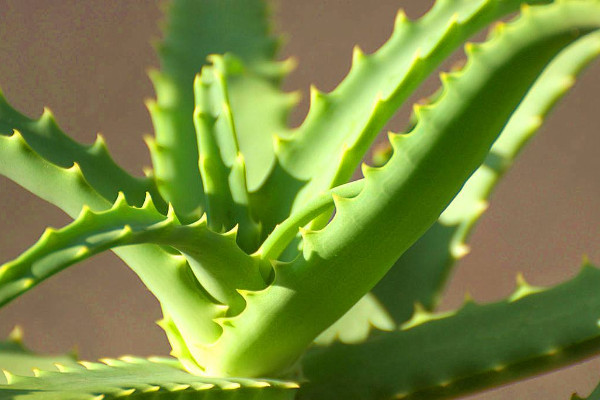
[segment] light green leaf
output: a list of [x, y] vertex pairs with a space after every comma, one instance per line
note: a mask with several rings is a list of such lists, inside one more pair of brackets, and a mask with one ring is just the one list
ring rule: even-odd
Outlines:
[[[215, 330], [207, 332], [211, 325], [197, 315], [194, 310], [202, 309], [206, 303], [206, 296], [199, 292], [198, 282], [187, 264], [158, 246], [146, 245], [127, 246], [114, 249], [115, 253], [125, 261], [157, 298], [175, 321], [186, 341], [200, 342], [214, 338]], [[87, 182], [77, 163], [67, 169], [59, 167], [42, 158], [29, 146], [17, 131], [11, 136], [0, 135], [0, 173], [13, 180], [40, 197], [59, 207], [75, 219], [80, 213], [83, 203], [91, 210], [99, 211], [109, 209], [112, 204], [98, 194]], [[5, 301], [32, 286], [26, 280], [30, 274], [26, 270], [21, 288], [17, 285], [11, 288], [3, 287]], [[172, 296], [176, 292], [180, 296]], [[57, 186], [63, 190], [57, 191]]]
[[246, 176], [246, 166], [244, 158], [239, 149], [237, 131], [231, 109], [226, 81], [228, 64], [235, 61], [219, 56], [211, 56], [212, 65], [203, 67], [201, 75], [197, 76], [194, 84], [195, 100], [194, 121], [200, 155], [199, 165], [205, 193], [206, 211], [209, 227], [216, 232], [227, 231], [237, 225], [238, 233], [238, 243], [249, 253], [255, 251], [258, 246], [259, 236], [259, 227], [253, 219], [250, 207]]
[[[230, 53], [242, 61], [245, 67], [230, 82], [233, 109], [248, 110], [240, 113], [240, 120], [235, 122], [240, 126], [241, 136], [250, 137], [240, 141], [243, 153], [248, 143], [255, 139], [265, 143], [264, 136], [270, 142], [272, 133], [268, 130], [278, 128], [283, 124], [289, 108], [288, 96], [278, 93], [279, 83], [286, 69], [272, 61], [279, 43], [270, 35], [270, 27], [267, 21], [268, 12], [263, 0], [200, 0], [174, 0], [169, 4], [165, 39], [157, 46], [162, 70], [151, 74], [158, 100], [148, 102], [156, 133], [156, 140], [150, 139], [149, 143], [160, 191], [174, 206], [180, 217], [200, 216], [204, 207], [201, 177], [198, 168], [198, 150], [192, 117], [194, 106], [193, 81], [195, 76], [207, 62], [207, 55]], [[253, 181], [261, 177], [271, 165], [272, 156], [263, 159], [248, 151], [249, 173]], [[254, 102], [251, 89], [257, 86], [267, 88], [271, 91], [270, 102]], [[270, 111], [274, 112], [271, 119], [261, 120], [256, 118]], [[255, 173], [254, 164], [267, 164], [258, 166]]]
[[[495, 37], [485, 44], [468, 46], [469, 63], [462, 72], [443, 77], [445, 90], [436, 104], [418, 110], [419, 122], [414, 130], [406, 135], [392, 135], [393, 157], [380, 169], [364, 167], [365, 183], [361, 194], [351, 199], [335, 197], [336, 215], [322, 231], [303, 231], [304, 246], [302, 255], [289, 264], [276, 266], [274, 283], [263, 291], [247, 295], [247, 306], [243, 313], [223, 321], [223, 333], [218, 342], [206, 351], [214, 351], [220, 364], [211, 366], [213, 374], [264, 374], [290, 366], [316, 336], [340, 317], [378, 282], [392, 265], [437, 219], [468, 178], [483, 162], [493, 143], [524, 96], [548, 63], [564, 48], [580, 37], [600, 26], [600, 4], [596, 1], [570, 1], [530, 9], [514, 23], [498, 28]], [[313, 313], [318, 305], [319, 313]]]
[[219, 378], [195, 376], [183, 371], [177, 361], [171, 359], [155, 358], [145, 359], [130, 357], [123, 357], [119, 359], [103, 359], [101, 363], [81, 362], [79, 367], [60, 366], [60, 371], [40, 371], [37, 377], [29, 377], [14, 375], [9, 372], [5, 373], [8, 381], [8, 385], [0, 385], [0, 400], [105, 400], [132, 396], [138, 399], [152, 399], [156, 400], [182, 398], [225, 400], [231, 399], [250, 398], [258, 400], [292, 400], [299, 386], [293, 382], [264, 379]]
[[537, 80], [510, 119], [492, 148], [484, 163], [472, 176], [437, 221], [394, 265], [383, 280], [379, 282], [372, 292], [383, 305], [378, 311], [360, 302], [326, 332], [329, 338], [337, 335], [355, 341], [365, 336], [360, 332], [354, 340], [350, 331], [357, 325], [356, 318], [368, 320], [390, 314], [397, 325], [406, 321], [412, 312], [414, 303], [419, 303], [429, 310], [433, 310], [437, 304], [440, 292], [456, 261], [468, 252], [467, 239], [473, 228], [487, 207], [487, 201], [496, 185], [513, 163], [519, 152], [542, 126], [542, 122], [552, 109], [554, 104], [574, 85], [576, 76], [600, 54], [600, 33], [591, 33], [563, 50], [548, 66]]
[[[43, 159], [61, 168], [70, 168], [75, 162], [80, 167], [84, 177], [91, 187], [106, 199], [111, 202], [115, 200], [119, 191], [123, 191], [134, 205], [142, 205], [146, 192], [150, 192], [156, 200], [157, 205], [162, 209], [165, 205], [158, 193], [152, 179], [132, 177], [115, 163], [110, 156], [102, 136], [98, 135], [96, 142], [89, 146], [79, 144], [62, 132], [50, 110], [46, 109], [40, 118], [36, 120], [30, 119], [11, 107], [0, 91], [0, 134], [10, 138], [16, 129], [29, 147]], [[15, 164], [10, 166], [15, 169]]]
[[[232, 308], [231, 313], [244, 307], [244, 302], [237, 290], [259, 290], [265, 287], [258, 258], [251, 258], [237, 246], [234, 235], [224, 235], [210, 231], [204, 218], [191, 225], [181, 225], [172, 211], [166, 217], [156, 210], [149, 195], [141, 208], [130, 207], [121, 194], [111, 209], [96, 213], [86, 207], [74, 222], [59, 230], [47, 229], [37, 244], [16, 259], [0, 266], [0, 306], [68, 266], [111, 248], [134, 244], [148, 243], [171, 246], [186, 256], [180, 256], [178, 261], [185, 269], [189, 262], [201, 286], [211, 294], [205, 298], [205, 307], [193, 311], [207, 319], [207, 326], [213, 325], [210, 320], [222, 314], [224, 307], [219, 304], [227, 305]], [[199, 291], [196, 297], [202, 297], [203, 292]], [[175, 260], [179, 257], [172, 255]]]
[[[20, 328], [16, 327], [9, 336], [8, 340], [0, 343], [0, 370], [11, 370], [12, 373], [25, 376], [34, 376], [34, 370], [43, 370], [52, 371], [56, 370], [55, 364], [73, 367], [77, 366], [75, 355], [62, 355], [50, 356], [46, 355], [42, 356], [34, 353], [25, 348], [22, 342], [22, 333]], [[4, 374], [0, 374], [0, 385], [7, 383]]]
[[[351, 71], [333, 92], [325, 94], [312, 87], [310, 110], [303, 124], [296, 130], [281, 133], [276, 151], [280, 164], [261, 190], [261, 198], [268, 198], [278, 190], [278, 207], [284, 210], [266, 217], [274, 220], [265, 220], [265, 226], [270, 227], [281, 221], [289, 212], [289, 208], [296, 210], [314, 196], [332, 187], [348, 182], [377, 135], [401, 105], [426, 78], [464, 41], [494, 21], [518, 10], [522, 0], [444, 0], [436, 2], [434, 8], [417, 21], [409, 21], [402, 11], [398, 14], [393, 34], [381, 48], [371, 55], [365, 55], [357, 47], [354, 52]], [[329, 218], [325, 217], [314, 227], [318, 228], [326, 224]], [[531, 1], [528, 3], [538, 3], [546, 1]]]
[[[110, 206], [110, 202], [104, 198], [93, 189], [83, 175], [78, 163], [66, 168], [58, 166], [48, 161], [36, 153], [25, 140], [19, 131], [14, 131], [10, 136], [0, 135], [0, 174], [5, 176], [41, 198], [57, 206], [72, 216], [76, 216], [84, 204], [96, 210], [101, 210]], [[57, 191], [57, 186], [63, 190]], [[66, 197], [64, 193], [70, 193]]]

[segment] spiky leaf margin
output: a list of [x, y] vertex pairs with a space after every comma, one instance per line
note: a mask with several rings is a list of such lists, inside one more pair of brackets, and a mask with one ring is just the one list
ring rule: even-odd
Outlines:
[[600, 299], [597, 295], [597, 289], [600, 284], [600, 270], [586, 264], [577, 276], [569, 281], [549, 289], [531, 286], [519, 276], [517, 289], [504, 301], [481, 305], [469, 300], [457, 311], [434, 314], [418, 308], [412, 318], [399, 331], [378, 334], [361, 344], [334, 343], [330, 348], [320, 348], [308, 354], [303, 361], [304, 374], [309, 382], [303, 386], [300, 399], [328, 399], [334, 396], [350, 400], [359, 399], [444, 399], [503, 384], [533, 374], [548, 371], [600, 352]]

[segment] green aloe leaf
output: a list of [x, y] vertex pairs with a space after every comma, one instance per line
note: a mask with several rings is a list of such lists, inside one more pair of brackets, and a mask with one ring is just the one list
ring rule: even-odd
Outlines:
[[[363, 341], [371, 320], [387, 320], [383, 328], [390, 329], [389, 316], [398, 326], [410, 317], [415, 303], [419, 303], [429, 310], [433, 310], [437, 304], [441, 290], [457, 260], [468, 252], [466, 241], [473, 228], [487, 207], [487, 200], [506, 171], [510, 168], [519, 152], [537, 132], [554, 105], [574, 85], [576, 76], [600, 54], [600, 34], [592, 33], [581, 39], [561, 52], [548, 66], [537, 80], [510, 119], [492, 148], [484, 163], [472, 176], [437, 221], [394, 265], [383, 280], [379, 282], [372, 292], [376, 299], [361, 301], [321, 336], [319, 343], [327, 343], [339, 336], [345, 341]], [[379, 301], [382, 307], [373, 310], [373, 301]], [[362, 326], [355, 334], [351, 333], [357, 325]], [[361, 325], [356, 319], [364, 321]]]
[[82, 362], [76, 367], [59, 365], [57, 371], [38, 371], [35, 377], [19, 376], [6, 371], [5, 374], [8, 384], [0, 386], [0, 400], [104, 400], [127, 397], [142, 399], [164, 400], [186, 398], [224, 400], [246, 398], [261, 400], [293, 400], [299, 386], [293, 382], [264, 379], [220, 378], [195, 376], [183, 371], [177, 361], [171, 359], [155, 358], [145, 359], [130, 357], [123, 357], [119, 359], [102, 359], [102, 363]]
[[586, 264], [577, 276], [569, 281], [549, 289], [529, 286], [522, 278], [518, 279], [519, 286], [507, 300], [480, 306], [469, 299], [458, 311], [434, 314], [419, 309], [398, 331], [377, 334], [360, 344], [335, 343], [329, 348], [318, 348], [306, 355], [303, 362], [303, 370], [308, 382], [302, 389], [300, 399], [328, 399], [336, 397], [347, 399], [443, 399], [508, 382], [529, 375], [549, 370], [600, 352], [600, 328], [598, 321], [600, 306], [597, 289], [600, 284], [600, 270]]
[[[497, 30], [494, 38], [484, 44], [467, 46], [469, 61], [466, 68], [457, 74], [443, 76], [444, 93], [434, 105], [418, 108], [419, 124], [407, 135], [390, 135], [394, 153], [389, 162], [380, 169], [364, 166], [365, 186], [358, 196], [351, 198], [335, 197], [336, 215], [322, 231], [303, 231], [304, 246], [302, 255], [290, 263], [276, 266], [274, 283], [263, 291], [246, 295], [247, 306], [242, 314], [222, 321], [223, 334], [215, 345], [204, 350], [218, 354], [219, 365], [213, 365], [211, 372], [222, 374], [262, 374], [274, 370], [285, 370], [318, 334], [340, 317], [378, 282], [392, 265], [437, 219], [468, 178], [483, 162], [490, 148], [508, 119], [547, 64], [568, 45], [600, 25], [600, 4], [596, 1], [570, 1], [527, 9], [518, 20]], [[327, 296], [318, 300], [327, 304], [315, 316], [316, 292]], [[293, 333], [284, 329], [290, 326], [295, 326]]]
[[166, 217], [157, 211], [149, 195], [141, 208], [130, 207], [122, 194], [111, 209], [96, 213], [85, 207], [75, 222], [59, 230], [47, 229], [37, 244], [16, 259], [0, 266], [0, 306], [68, 266], [111, 248], [134, 244], [148, 243], [171, 246], [181, 252], [179, 263], [185, 265], [189, 263], [199, 282], [210, 294], [203, 309], [193, 311], [206, 317], [210, 326], [211, 319], [221, 315], [223, 308], [220, 304], [231, 306], [232, 312], [244, 307], [244, 302], [237, 290], [259, 290], [267, 286], [261, 275], [259, 259], [250, 257], [236, 245], [235, 234], [223, 235], [209, 230], [205, 218], [189, 225], [181, 225], [172, 210]]
[[[176, 256], [155, 245], [144, 244], [140, 245], [119, 247], [113, 250], [139, 277], [160, 302], [163, 308], [178, 326], [181, 336], [178, 340], [188, 345], [213, 340], [219, 331], [215, 324], [207, 323], [205, 317], [199, 315], [195, 310], [206, 309], [208, 304], [213, 302], [208, 300], [186, 260]], [[88, 184], [77, 163], [70, 168], [62, 168], [49, 162], [37, 154], [25, 141], [19, 132], [15, 131], [11, 136], [0, 135], [0, 173], [6, 176], [45, 200], [58, 206], [75, 219], [81, 214], [82, 204], [86, 204], [86, 212], [108, 210], [112, 204], [101, 196]], [[3, 303], [32, 287], [38, 280], [31, 276], [28, 270], [20, 270], [25, 274], [17, 276], [19, 283], [15, 284], [15, 280], [4, 281], [3, 292]], [[42, 274], [47, 277], [53, 273], [51, 268]], [[3, 275], [8, 268], [3, 265]], [[57, 186], [63, 190], [57, 191]], [[173, 293], [180, 294], [173, 297]], [[64, 197], [65, 192], [70, 194]]]
[[209, 227], [216, 231], [227, 231], [238, 225], [238, 242], [249, 253], [257, 249], [260, 234], [258, 224], [253, 220], [249, 202], [248, 188], [246, 178], [246, 165], [244, 157], [239, 148], [237, 130], [232, 113], [228, 87], [226, 82], [227, 72], [226, 65], [232, 62], [229, 57], [211, 56], [212, 65], [203, 67], [201, 74], [197, 76], [194, 84], [195, 100], [194, 120], [200, 153], [199, 164], [205, 192], [206, 211]]
[[[169, 5], [164, 40], [157, 46], [161, 64], [161, 71], [151, 73], [158, 100], [148, 102], [157, 138], [148, 140], [160, 190], [168, 201], [172, 203], [180, 216], [194, 215], [200, 216], [204, 207], [204, 197], [198, 163], [199, 155], [192, 117], [194, 105], [193, 81], [195, 76], [207, 62], [207, 55], [230, 53], [241, 60], [229, 83], [234, 114], [240, 109], [239, 118], [236, 122], [240, 129], [242, 153], [247, 151], [249, 177], [252, 181], [261, 180], [271, 166], [273, 157], [270, 151], [257, 153], [251, 150], [259, 140], [265, 149], [271, 148], [271, 135], [284, 124], [291, 104], [289, 96], [279, 92], [279, 83], [289, 68], [273, 61], [279, 42], [270, 35], [270, 27], [267, 21], [268, 11], [263, 1], [218, 0], [174, 0]], [[269, 93], [268, 102], [256, 102], [253, 98], [254, 89], [266, 89]], [[270, 118], [260, 117], [272, 113]]]
[[[462, 43], [474, 34], [496, 20], [518, 10], [522, 0], [501, 1], [497, 0], [444, 0], [436, 2], [433, 9], [418, 21], [409, 21], [402, 11], [398, 15], [394, 31], [390, 38], [381, 48], [371, 55], [365, 55], [357, 47], [354, 52], [352, 66], [349, 73], [333, 92], [325, 94], [312, 87], [310, 110], [304, 122], [298, 129], [280, 133], [276, 150], [276, 154], [280, 163], [259, 192], [261, 199], [268, 199], [276, 190], [280, 191], [276, 212], [266, 217], [265, 226], [272, 227], [288, 215], [290, 208], [297, 209], [314, 196], [330, 188], [348, 182], [378, 133], [401, 105], [426, 78]], [[324, 217], [316, 227], [324, 225], [329, 219]], [[531, 1], [530, 3], [544, 3], [547, 1]]]
[[[78, 163], [74, 163], [69, 167], [63, 168], [52, 163], [37, 154], [25, 140], [22, 134], [15, 130], [10, 136], [0, 135], [0, 174], [5, 176], [41, 198], [57, 206], [72, 216], [76, 216], [84, 204], [96, 210], [101, 210], [110, 206], [110, 202], [93, 189], [84, 176]], [[61, 192], [54, 189], [58, 187], [62, 188]], [[70, 196], [64, 196], [65, 191]]]
[[[22, 340], [22, 332], [17, 326], [11, 333], [7, 341], [0, 342], [0, 369], [5, 370], [9, 370], [16, 374], [26, 376], [34, 376], [34, 370], [56, 370], [55, 364], [73, 367], [77, 366], [75, 355], [70, 355], [44, 356], [33, 353], [24, 346]], [[7, 383], [6, 378], [3, 374], [0, 374], [0, 385]]]
[[134, 204], [139, 205], [143, 203], [146, 191], [152, 193], [159, 207], [164, 208], [165, 204], [157, 193], [153, 180], [149, 178], [134, 178], [116, 164], [110, 156], [102, 136], [98, 135], [96, 142], [89, 146], [79, 144], [62, 132], [50, 110], [46, 109], [40, 118], [36, 120], [26, 117], [10, 106], [3, 94], [0, 91], [0, 135], [7, 137], [12, 136], [15, 130], [19, 132], [23, 139], [31, 149], [48, 162], [62, 168], [70, 168], [75, 162], [80, 167], [84, 177], [91, 187], [106, 199], [111, 202], [115, 200], [119, 191], [123, 191]]

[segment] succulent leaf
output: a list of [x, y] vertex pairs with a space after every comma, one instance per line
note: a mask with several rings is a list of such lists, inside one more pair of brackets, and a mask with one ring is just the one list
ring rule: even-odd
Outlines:
[[[77, 365], [75, 356], [70, 354], [64, 355], [50, 356], [46, 355], [42, 356], [34, 353], [25, 348], [22, 341], [22, 331], [17, 326], [10, 335], [7, 341], [0, 342], [0, 369], [6, 370], [10, 370], [12, 374], [27, 376], [34, 376], [34, 371], [49, 370], [56, 370], [56, 364], [68, 367], [76, 367]], [[0, 374], [0, 385], [8, 383], [4, 374]]]
[[[573, 1], [537, 7], [506, 27], [485, 45], [468, 46], [469, 64], [459, 75], [448, 76], [444, 81], [445, 91], [436, 104], [418, 109], [419, 122], [411, 134], [392, 136], [393, 155], [389, 162], [379, 169], [368, 167], [363, 170], [365, 181], [363, 191], [355, 198], [337, 200], [335, 217], [322, 231], [303, 231], [304, 246], [303, 254], [289, 264], [275, 268], [275, 279], [272, 286], [247, 298], [247, 306], [243, 313], [229, 320], [220, 339], [210, 348], [217, 356], [218, 364], [211, 366], [211, 372], [225, 375], [248, 374], [262, 374], [285, 370], [320, 332], [340, 317], [381, 279], [399, 256], [430, 227], [478, 166], [482, 164], [489, 150], [505, 123], [544, 68], [563, 48], [600, 25], [600, 9], [598, 1]], [[325, 304], [316, 316], [313, 312], [316, 292], [326, 296]], [[494, 112], [489, 111], [490, 103], [494, 103]], [[516, 78], [513, 71], [519, 69], [520, 73]]]
[[36, 377], [21, 376], [6, 372], [9, 384], [0, 386], [0, 399], [63, 400], [94, 400], [133, 397], [137, 399], [150, 399], [161, 400], [186, 398], [223, 400], [245, 398], [272, 400], [293, 399], [299, 386], [293, 382], [268, 379], [257, 379], [202, 377], [184, 372], [178, 362], [172, 359], [156, 358], [145, 359], [125, 356], [118, 359], [103, 359], [101, 363], [83, 362], [77, 367], [67, 367], [54, 371], [40, 371]]
[[265, 287], [258, 260], [247, 255], [236, 244], [234, 239], [209, 230], [204, 218], [191, 225], [181, 225], [172, 212], [167, 218], [157, 211], [150, 196], [141, 208], [130, 207], [122, 194], [111, 209], [96, 213], [85, 207], [74, 222], [59, 230], [47, 229], [37, 244], [16, 259], [0, 267], [0, 304], [4, 304], [33, 286], [68, 266], [111, 248], [134, 244], [149, 243], [174, 247], [186, 257], [171, 255], [186, 268], [189, 263], [199, 282], [210, 295], [204, 299], [204, 308], [194, 310], [197, 314], [202, 315], [209, 321], [222, 313], [223, 307], [218, 304], [229, 305], [234, 311], [244, 308], [244, 302], [237, 290], [259, 290]]
[[[468, 252], [466, 238], [485, 209], [492, 189], [556, 101], [573, 85], [576, 74], [600, 52], [600, 0], [437, 0], [431, 12], [412, 22], [400, 11], [390, 40], [372, 55], [355, 48], [350, 73], [331, 94], [311, 87], [311, 107], [303, 124], [295, 130], [286, 128], [286, 117], [297, 101], [297, 94], [281, 92], [280, 83], [295, 62], [273, 60], [278, 46], [266, 21], [268, 10], [263, 0], [171, 0], [164, 41], [157, 45], [162, 70], [150, 72], [158, 98], [147, 102], [157, 134], [147, 139], [156, 172], [147, 179], [132, 178], [112, 161], [101, 136], [93, 146], [81, 146], [63, 134], [48, 110], [35, 122], [13, 109], [0, 94], [0, 172], [75, 217], [73, 222], [60, 230], [48, 228], [39, 241], [22, 255], [0, 267], [0, 306], [67, 266], [110, 248], [124, 260], [158, 299], [165, 317], [157, 323], [164, 329], [176, 360], [132, 357], [74, 364], [72, 358], [49, 369], [50, 359], [30, 353], [17, 341], [0, 343], [0, 362], [5, 378], [0, 383], [0, 399], [102, 399], [130, 397], [144, 399], [294, 399], [298, 384], [261, 377], [302, 377], [301, 399], [447, 398], [502, 383], [600, 353], [600, 299], [596, 295], [600, 271], [586, 264], [576, 278], [550, 289], [531, 286], [519, 274], [516, 289], [505, 301], [480, 306], [468, 298], [460, 310], [434, 313], [439, 293], [454, 262]], [[389, 147], [378, 152], [378, 166], [361, 165], [364, 179], [346, 183], [379, 131], [419, 84], [461, 43], [491, 22], [516, 11], [522, 2], [521, 15], [509, 24], [498, 23], [484, 44], [466, 44], [467, 66], [441, 76], [442, 88], [426, 104], [415, 105], [409, 133], [389, 135]], [[319, 334], [322, 345], [306, 352]]]
[[[109, 207], [111, 203], [93, 189], [82, 174], [79, 164], [73, 163], [71, 167], [62, 168], [48, 161], [36, 153], [25, 140], [19, 131], [14, 131], [11, 136], [0, 135], [0, 173], [43, 199], [57, 206], [73, 217], [79, 214], [83, 204], [98, 211]], [[56, 191], [57, 187], [61, 187], [62, 191]], [[69, 192], [69, 196], [64, 196], [65, 192]]]
[[[367, 321], [382, 315], [391, 315], [398, 326], [409, 318], [415, 303], [420, 303], [428, 310], [433, 310], [437, 304], [443, 286], [457, 260], [468, 251], [466, 240], [486, 208], [487, 201], [496, 185], [511, 165], [520, 151], [540, 128], [543, 120], [552, 109], [554, 104], [572, 88], [576, 76], [600, 54], [600, 33], [590, 33], [564, 50], [547, 67], [529, 91], [492, 147], [484, 163], [470, 178], [433, 226], [402, 255], [385, 277], [375, 287], [372, 292], [383, 306], [379, 312], [373, 310], [371, 303], [359, 303], [345, 316], [325, 332], [328, 339], [337, 335], [347, 338], [352, 338], [350, 331], [357, 325], [356, 317]], [[359, 334], [353, 341], [359, 340], [365, 335]]]
[[228, 231], [237, 226], [237, 241], [246, 251], [251, 252], [258, 248], [259, 228], [251, 214], [246, 177], [246, 169], [244, 157], [239, 149], [237, 131], [232, 114], [226, 80], [227, 72], [226, 63], [230, 63], [229, 59], [219, 56], [211, 56], [212, 65], [203, 67], [202, 74], [197, 76], [194, 84], [195, 98], [194, 124], [195, 124], [199, 150], [199, 165], [205, 193], [206, 211], [209, 227], [215, 231]]
[[[166, 199], [173, 204], [180, 217], [195, 219], [202, 214], [204, 207], [204, 197], [198, 163], [198, 150], [192, 117], [194, 105], [193, 81], [195, 76], [206, 63], [208, 55], [230, 53], [241, 59], [248, 70], [238, 74], [230, 84], [233, 107], [248, 108], [247, 114], [240, 110], [241, 133], [249, 136], [266, 135], [261, 130], [278, 128], [286, 116], [289, 102], [286, 95], [278, 93], [278, 86], [285, 69], [272, 61], [278, 46], [277, 42], [270, 34], [270, 27], [266, 19], [268, 12], [264, 3], [258, 0], [247, 1], [231, 0], [224, 1], [208, 0], [199, 1], [185, 0], [174, 0], [169, 5], [164, 40], [157, 46], [162, 70], [151, 74], [157, 95], [157, 100], [148, 104], [155, 128], [156, 139], [151, 142], [150, 148], [160, 190]], [[250, 89], [253, 85], [268, 88], [272, 94], [270, 103], [254, 102]], [[273, 110], [273, 118], [257, 122], [252, 110], [259, 110], [257, 114], [264, 114]], [[246, 141], [242, 141], [242, 150], [245, 150]], [[252, 163], [257, 159], [252, 155]]]
[[[326, 94], [311, 88], [311, 108], [304, 122], [297, 130], [280, 133], [281, 139], [276, 154], [285, 173], [278, 172], [269, 177], [275, 183], [266, 182], [263, 190], [274, 195], [273, 188], [293, 187], [280, 192], [279, 203], [295, 210], [321, 191], [347, 182], [366, 153], [376, 136], [396, 111], [425, 78], [431, 74], [457, 47], [471, 36], [494, 21], [517, 10], [522, 1], [518, 0], [501, 1], [495, 0], [460, 1], [438, 1], [432, 10], [417, 21], [409, 21], [401, 10], [398, 14], [394, 31], [389, 40], [375, 53], [367, 56], [356, 50], [350, 72], [333, 92]], [[269, 228], [282, 220], [264, 221], [265, 226]], [[276, 217], [285, 216], [290, 211], [281, 211]], [[543, 3], [546, 1], [532, 1], [528, 3]], [[320, 228], [329, 219], [323, 219]]]
[[427, 398], [444, 399], [509, 382], [517, 378], [549, 370], [600, 352], [600, 327], [597, 322], [600, 311], [600, 300], [596, 294], [600, 279], [600, 270], [586, 264], [575, 278], [552, 288], [523, 292], [523, 283], [514, 291], [521, 294], [499, 302], [481, 305], [469, 302], [455, 312], [436, 314], [421, 311], [400, 329], [393, 332], [382, 332], [359, 344], [334, 343], [330, 348], [317, 348], [304, 358], [303, 369], [307, 382], [302, 388], [299, 399], [326, 399], [337, 397], [348, 399], [422, 399]]
[[152, 193], [159, 207], [164, 207], [164, 203], [158, 194], [153, 181], [149, 178], [137, 178], [130, 175], [117, 165], [110, 156], [102, 135], [98, 135], [95, 143], [89, 146], [81, 145], [63, 133], [50, 110], [45, 108], [41, 117], [36, 120], [26, 117], [10, 106], [3, 94], [0, 91], [0, 135], [10, 137], [14, 135], [14, 131], [18, 131], [25, 143], [44, 160], [60, 168], [70, 168], [76, 163], [90, 186], [107, 200], [111, 202], [115, 200], [119, 191], [123, 191], [134, 204], [139, 205], [143, 203], [146, 191]]
[[273, 260], [278, 259], [285, 249], [294, 239], [302, 227], [308, 224], [315, 219], [334, 206], [336, 198], [350, 198], [359, 194], [363, 187], [364, 180], [358, 180], [347, 184], [336, 187], [316, 197], [297, 212], [291, 215], [279, 225], [277, 225], [273, 231], [262, 244], [257, 253], [262, 258], [268, 260]]

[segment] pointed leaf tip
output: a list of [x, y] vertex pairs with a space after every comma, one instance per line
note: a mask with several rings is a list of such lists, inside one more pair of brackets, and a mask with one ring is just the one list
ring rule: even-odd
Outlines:
[[419, 301], [414, 304], [414, 309], [412, 317], [406, 322], [401, 325], [400, 328], [402, 330], [406, 330], [410, 329], [427, 322], [447, 317], [454, 314], [456, 312], [452, 311], [443, 313], [433, 313], [427, 310]]
[[363, 51], [360, 47], [359, 45], [355, 45], [353, 49], [352, 61], [353, 65], [354, 65], [358, 64], [366, 59], [366, 57]]
[[230, 238], [236, 239], [238, 234], [239, 228], [239, 224], [235, 224], [230, 230], [223, 233], [223, 236]]
[[404, 9], [399, 9], [396, 15], [394, 25], [395, 25], [395, 29], [399, 29], [402, 26], [407, 25], [410, 21], [408, 18]]
[[145, 192], [145, 196], [144, 201], [141, 208], [145, 209], [149, 208], [154, 209], [156, 209], [151, 195], [149, 192]]
[[15, 375], [14, 375], [7, 370], [3, 368], [1, 369], [0, 369], [2, 372], [8, 385], [12, 384], [13, 383], [15, 379]]
[[53, 364], [58, 371], [59, 372], [63, 373], [68, 371], [68, 368], [64, 365], [60, 363], [53, 363]]
[[450, 248], [450, 252], [452, 256], [455, 260], [459, 260], [463, 258], [470, 253], [471, 249], [469, 245], [463, 242], [462, 242], [454, 244]]
[[123, 191], [119, 191], [116, 199], [115, 200], [111, 209], [116, 210], [122, 208], [130, 207], [129, 206], [129, 204], [128, 204]]
[[78, 176], [83, 176], [82, 173], [82, 171], [78, 162], [73, 162], [72, 166], [68, 168], [67, 167], [67, 172], [74, 174]]
[[52, 112], [48, 107], [44, 106], [42, 114], [38, 120], [40, 124], [50, 126], [57, 126], [56, 121], [54, 116]]
[[120, 397], [126, 397], [130, 396], [134, 393], [136, 389], [134, 388], [130, 388], [132, 389], [125, 389], [120, 391], [115, 394], [115, 397], [119, 398]]
[[476, 301], [475, 300], [469, 291], [466, 291], [464, 295], [462, 308], [465, 308], [469, 306], [476, 305]]
[[159, 386], [153, 385], [155, 386], [150, 386], [142, 390], [142, 393], [151, 393], [159, 391], [162, 388]]
[[513, 302], [521, 299], [529, 295], [540, 292], [545, 290], [544, 288], [531, 285], [526, 281], [522, 273], [520, 271], [516, 276], [516, 288], [515, 290], [508, 299], [509, 302]]
[[236, 390], [241, 388], [241, 384], [236, 382], [228, 382], [222, 386], [221, 389], [226, 390]]
[[98, 133], [95, 140], [93, 144], [89, 146], [87, 150], [88, 150], [89, 153], [97, 155], [103, 153], [107, 153], [107, 145], [104, 136], [100, 133]]
[[173, 222], [178, 222], [178, 220], [174, 207], [172, 203], [168, 203], [167, 219]]
[[318, 89], [314, 84], [311, 84], [309, 89], [310, 95], [310, 101], [311, 107], [319, 103], [321, 103], [325, 102], [326, 98], [325, 94]]
[[11, 331], [8, 336], [8, 340], [11, 342], [18, 344], [22, 344], [23, 342], [23, 331], [21, 326], [17, 325], [15, 325], [15, 326]]

